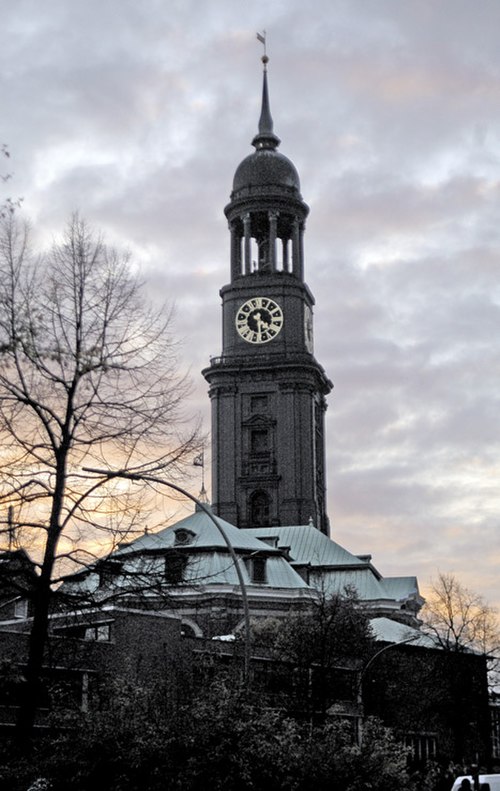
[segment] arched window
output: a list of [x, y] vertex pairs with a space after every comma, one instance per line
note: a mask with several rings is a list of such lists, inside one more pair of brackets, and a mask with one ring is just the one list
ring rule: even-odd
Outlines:
[[252, 525], [256, 527], [265, 526], [269, 526], [270, 499], [268, 493], [262, 490], [257, 490], [251, 494], [249, 502], [249, 520]]

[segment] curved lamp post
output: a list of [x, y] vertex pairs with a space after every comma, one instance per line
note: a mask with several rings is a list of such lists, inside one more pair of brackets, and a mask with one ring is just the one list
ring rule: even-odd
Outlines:
[[[376, 659], [383, 653], [388, 650], [404, 644], [412, 642], [419, 639], [419, 635], [413, 635], [405, 639], [394, 643], [390, 643], [384, 646], [375, 653], [368, 661], [360, 671], [358, 683], [358, 702], [363, 706], [363, 698], [362, 687], [364, 678], [368, 670]], [[362, 724], [360, 721], [357, 728], [358, 732], [358, 743], [361, 744], [362, 738]]]
[[372, 664], [381, 654], [390, 649], [398, 646], [404, 644], [412, 642], [419, 639], [420, 635], [412, 635], [410, 637], [400, 641], [386, 645], [377, 651], [368, 661], [362, 669], [360, 675], [360, 684], [361, 684], [366, 673], [369, 668]]
[[223, 526], [212, 512], [210, 508], [196, 497], [180, 486], [157, 476], [143, 474], [84, 467], [83, 471], [102, 475], [108, 478], [122, 478], [134, 481], [144, 481], [163, 485], [184, 495], [198, 506], [211, 520], [221, 535], [228, 549], [236, 571], [240, 588], [244, 615], [245, 634], [244, 639], [244, 679], [247, 684], [250, 676], [251, 645], [250, 621], [248, 599], [246, 586], [236, 553]]

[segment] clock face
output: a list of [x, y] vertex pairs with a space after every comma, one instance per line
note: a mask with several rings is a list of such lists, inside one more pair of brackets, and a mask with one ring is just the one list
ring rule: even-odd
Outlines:
[[257, 344], [267, 343], [275, 338], [282, 328], [284, 319], [281, 307], [273, 300], [267, 297], [255, 297], [245, 302], [238, 310], [235, 321], [238, 334], [246, 341], [250, 343]]

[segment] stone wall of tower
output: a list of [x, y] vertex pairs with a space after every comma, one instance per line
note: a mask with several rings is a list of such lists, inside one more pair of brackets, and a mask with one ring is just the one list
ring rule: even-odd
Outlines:
[[328, 532], [324, 460], [324, 424], [325, 398], [333, 386], [313, 354], [312, 329], [314, 299], [304, 280], [304, 231], [308, 208], [301, 197], [299, 176], [293, 164], [276, 149], [280, 142], [273, 131], [266, 76], [264, 71], [262, 107], [258, 133], [253, 141], [255, 152], [244, 159], [236, 169], [230, 203], [225, 208], [230, 234], [230, 283], [222, 288], [222, 353], [202, 372], [210, 386], [209, 392], [212, 403], [212, 501], [215, 512], [239, 527], [304, 524], [311, 519], [321, 531]]

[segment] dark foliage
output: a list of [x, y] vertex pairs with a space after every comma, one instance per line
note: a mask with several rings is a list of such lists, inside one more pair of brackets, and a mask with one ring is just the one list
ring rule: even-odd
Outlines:
[[355, 744], [349, 724], [339, 720], [312, 728], [267, 707], [239, 685], [234, 677], [221, 673], [208, 688], [200, 690], [188, 701], [179, 702], [169, 696], [167, 689], [161, 685], [149, 689], [117, 682], [93, 715], [69, 713], [54, 720], [52, 734], [40, 741], [30, 761], [8, 763], [0, 768], [0, 788], [12, 791], [26, 791], [37, 778], [50, 779], [50, 791], [170, 791], [207, 791], [251, 791], [268, 788], [285, 791], [320, 791], [335, 788], [356, 791], [366, 788], [394, 791], [410, 787], [406, 769], [406, 754], [387, 729], [374, 720], [367, 723], [362, 747]]

